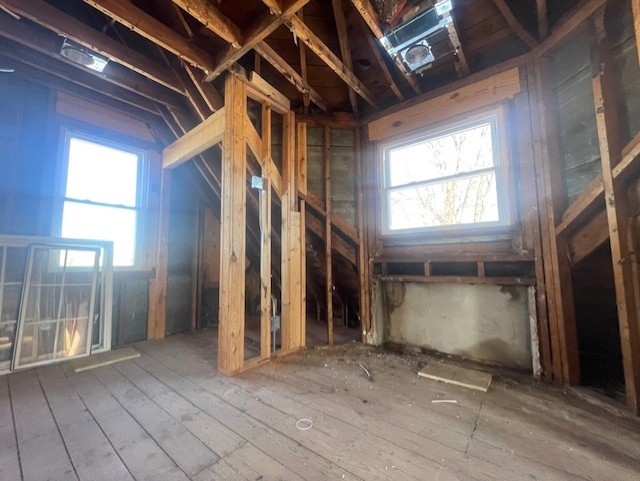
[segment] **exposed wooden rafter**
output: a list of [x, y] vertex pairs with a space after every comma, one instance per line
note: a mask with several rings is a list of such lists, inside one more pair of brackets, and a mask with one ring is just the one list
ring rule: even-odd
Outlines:
[[84, 0], [85, 2], [111, 18], [166, 50], [178, 56], [188, 63], [197, 66], [208, 74], [213, 68], [213, 58], [206, 52], [173, 30], [140, 9], [127, 0]]
[[[300, 69], [300, 74], [304, 82], [308, 84], [307, 59], [306, 47], [303, 42], [299, 42]], [[303, 92], [303, 103], [304, 113], [308, 114], [310, 103], [310, 97], [308, 91]], [[299, 18], [304, 21], [304, 9], [301, 9], [298, 13]]]
[[234, 48], [231, 46], [221, 52], [216, 59], [216, 66], [213, 72], [208, 75], [205, 80], [210, 82], [216, 78], [267, 37], [285, 22], [289, 18], [293, 16], [311, 0], [293, 0], [289, 6], [279, 16], [275, 16], [269, 13], [259, 18], [244, 36], [244, 40], [240, 48]]
[[307, 81], [286, 62], [276, 51], [263, 41], [256, 45], [255, 50], [279, 72], [293, 85], [302, 93], [308, 93], [311, 100], [321, 109], [325, 112], [330, 111], [327, 102], [321, 97], [319, 93], [309, 85]]
[[179, 86], [176, 78], [169, 70], [139, 53], [106, 36], [41, 0], [31, 0], [27, 2], [19, 0], [0, 0], [1, 4], [20, 15], [44, 27], [70, 39], [83, 46], [109, 58], [146, 77], [179, 93], [183, 93]]
[[378, 42], [368, 32], [364, 32], [364, 35], [368, 42], [371, 50], [379, 65], [392, 91], [399, 101], [404, 101], [404, 96], [400, 90], [387, 65], [380, 51], [380, 46]]
[[230, 42], [234, 48], [239, 48], [242, 42], [242, 34], [237, 26], [225, 16], [210, 2], [206, 0], [170, 0], [175, 4], [187, 12], [210, 30], [228, 42]]
[[509, 25], [517, 35], [520, 38], [531, 48], [536, 47], [539, 43], [520, 22], [515, 16], [505, 0], [493, 0], [493, 2], [499, 10]]
[[[360, 14], [378, 40], [384, 36], [378, 15], [370, 1], [371, 0], [351, 0], [355, 8]], [[399, 57], [393, 57], [396, 65], [398, 69], [415, 92], [416, 94], [420, 94], [421, 92], [417, 79], [413, 75]]]
[[[342, 0], [332, 0], [332, 4], [341, 53], [342, 61], [348, 70], [353, 71], [353, 67], [348, 35], [347, 27]], [[349, 87], [349, 98], [352, 110], [355, 116], [358, 116], [358, 101], [356, 93], [352, 87]]]
[[446, 16], [450, 17], [450, 21], [447, 25], [447, 30], [454, 52], [454, 64], [459, 78], [470, 75], [470, 71], [462, 45], [459, 38], [459, 35], [455, 19], [452, 14], [452, 12], [447, 12]]
[[262, 0], [265, 5], [269, 8], [270, 12], [274, 15], [279, 15], [282, 13], [284, 0]]
[[[43, 61], [43, 65], [52, 65], [52, 73], [60, 72], [63, 64], [74, 67], [73, 71], [80, 71], [78, 78], [95, 77], [102, 82], [107, 82], [127, 90], [131, 92], [164, 105], [179, 106], [179, 96], [174, 92], [145, 78], [123, 66], [114, 62], [110, 62], [102, 74], [84, 67], [60, 55], [60, 48], [62, 41], [58, 35], [53, 32], [41, 29], [13, 19], [7, 16], [0, 16], [0, 35], [35, 51], [60, 63], [60, 68], [53, 63]], [[65, 76], [73, 76], [71, 72], [67, 72]]]
[[303, 41], [310, 49], [334, 71], [342, 80], [372, 106], [376, 107], [373, 96], [367, 87], [357, 78], [353, 72], [344, 65], [340, 60], [307, 26], [297, 16], [293, 16], [286, 21], [287, 25], [299, 40]]
[[544, 40], [548, 36], [549, 30], [548, 14], [547, 5], [547, 0], [536, 0], [536, 5], [538, 25], [538, 29], [540, 40]]

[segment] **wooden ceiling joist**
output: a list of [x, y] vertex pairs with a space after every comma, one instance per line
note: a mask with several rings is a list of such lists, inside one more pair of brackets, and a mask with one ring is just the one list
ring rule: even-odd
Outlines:
[[379, 66], [392, 91], [399, 101], [404, 101], [404, 97], [388, 67], [380, 51], [379, 41], [378, 43], [369, 32], [364, 32], [364, 35]]
[[216, 66], [213, 72], [206, 77], [206, 81], [211, 82], [225, 71], [247, 53], [253, 49], [286, 21], [288, 18], [293, 16], [311, 0], [293, 0], [287, 8], [279, 16], [275, 16], [269, 13], [258, 19], [251, 29], [247, 33], [244, 37], [243, 45], [239, 48], [234, 48], [230, 45], [227, 49], [223, 50], [216, 60]]
[[[332, 4], [338, 37], [342, 60], [345, 66], [349, 71], [353, 71], [353, 67], [351, 53], [348, 36], [347, 27], [342, 0], [332, 0]], [[349, 90], [349, 98], [353, 114], [358, 116], [358, 101], [355, 90], [350, 85]]]
[[229, 19], [225, 16], [210, 2], [206, 0], [170, 0], [175, 4], [187, 12], [210, 30], [231, 44], [235, 48], [239, 48], [242, 42], [242, 34], [239, 28]]
[[1, 4], [19, 15], [28, 19], [116, 62], [154, 81], [179, 93], [183, 94], [174, 75], [168, 69], [139, 53], [129, 48], [57, 9], [42, 0], [31, 0], [27, 2], [20, 0], [0, 0]]
[[166, 105], [177, 107], [183, 104], [179, 101], [179, 96], [164, 87], [152, 82], [127, 68], [114, 62], [110, 62], [102, 73], [84, 67], [60, 55], [60, 48], [63, 40], [53, 32], [28, 25], [26, 23], [14, 20], [6, 16], [0, 16], [0, 35], [4, 37], [60, 62], [72, 66], [76, 70], [80, 71], [109, 83], [130, 91], [147, 99]]
[[215, 112], [224, 106], [224, 101], [219, 93], [213, 85], [208, 82], [204, 82], [202, 72], [189, 65], [185, 64], [184, 68], [194, 84], [209, 107], [211, 111]]
[[262, 0], [265, 5], [269, 8], [270, 12], [274, 15], [278, 15], [282, 14], [283, 8], [283, 0]]
[[450, 17], [450, 21], [447, 25], [447, 30], [450, 42], [454, 51], [454, 64], [459, 78], [470, 75], [470, 71], [462, 45], [459, 38], [459, 35], [455, 19], [449, 11], [446, 15]]
[[309, 29], [307, 25], [296, 16], [293, 16], [285, 22], [291, 31], [302, 41], [341, 78], [344, 82], [373, 107], [377, 108], [372, 95], [368, 88], [355, 76], [351, 70], [346, 67], [324, 42], [323, 42]]
[[[369, 0], [351, 0], [353, 4], [373, 33], [377, 40], [381, 39], [384, 35], [380, 22], [378, 14]], [[417, 80], [398, 56], [393, 57], [395, 65], [409, 84], [416, 94], [420, 94], [421, 91]]]
[[309, 93], [309, 98], [321, 109], [325, 112], [330, 111], [327, 103], [314, 88], [311, 87], [294, 68], [290, 65], [273, 49], [265, 42], [260, 42], [255, 49], [258, 53], [289, 81], [300, 93]]
[[89, 89], [108, 97], [156, 115], [158, 111], [154, 102], [116, 85], [107, 82], [86, 72], [67, 69], [63, 63], [41, 55], [27, 48], [0, 38], [0, 54], [38, 70], [46, 72], [61, 79], [82, 87]]
[[549, 30], [548, 14], [547, 5], [547, 0], [536, 0], [536, 6], [538, 25], [539, 36], [542, 41], [548, 36]]
[[161, 22], [137, 7], [127, 0], [83, 0], [88, 4], [100, 11], [106, 15], [159, 46], [183, 59], [184, 61], [201, 69], [206, 73], [210, 73], [213, 69], [213, 58], [206, 52]]
[[506, 0], [493, 0], [493, 2], [499, 10], [507, 22], [517, 35], [520, 38], [531, 48], [535, 48], [539, 43], [520, 22], [515, 16], [509, 6], [507, 5]]
[[314, 102], [323, 112], [328, 112], [329, 108], [327, 103], [316, 90], [311, 87], [296, 70], [284, 60], [276, 51], [263, 41], [256, 45], [255, 49], [257, 53], [265, 59], [293, 85], [294, 85], [299, 92], [303, 93], [308, 93], [310, 100]]

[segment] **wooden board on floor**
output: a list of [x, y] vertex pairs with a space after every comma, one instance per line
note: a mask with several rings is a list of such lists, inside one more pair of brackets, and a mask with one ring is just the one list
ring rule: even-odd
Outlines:
[[76, 373], [109, 365], [127, 360], [134, 359], [140, 357], [140, 353], [131, 347], [114, 350], [89, 356], [71, 361], [69, 364], [72, 370]]
[[487, 392], [491, 383], [492, 375], [484, 372], [470, 369], [448, 364], [435, 362], [431, 362], [417, 373], [419, 376], [434, 380], [443, 382], [485, 392]]

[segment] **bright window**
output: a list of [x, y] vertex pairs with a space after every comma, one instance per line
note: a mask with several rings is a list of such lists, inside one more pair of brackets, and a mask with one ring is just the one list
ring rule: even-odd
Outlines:
[[404, 142], [386, 146], [384, 152], [386, 216], [384, 230], [389, 233], [414, 229], [433, 230], [445, 230], [457, 227], [473, 227], [505, 225], [511, 222], [508, 205], [506, 163], [502, 160], [498, 127], [498, 114], [493, 114], [468, 122], [453, 125], [449, 128], [410, 139]]
[[[140, 219], [140, 203], [144, 157], [142, 153], [131, 148], [101, 142], [94, 139], [75, 135], [67, 135], [62, 184], [60, 236], [69, 238], [114, 241], [114, 266], [131, 267], [136, 266]], [[69, 265], [81, 266], [86, 264], [86, 259], [80, 258], [70, 260]]]

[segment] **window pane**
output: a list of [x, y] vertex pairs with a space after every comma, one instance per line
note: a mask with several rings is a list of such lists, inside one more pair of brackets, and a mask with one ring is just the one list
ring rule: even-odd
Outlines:
[[495, 222], [500, 221], [497, 194], [494, 172], [482, 174], [425, 186], [401, 189], [389, 192], [389, 229], [393, 230], [426, 227], [433, 227], [457, 225], [485, 222]]
[[138, 165], [139, 159], [138, 155], [128, 152], [75, 138], [70, 138], [66, 192], [65, 197], [74, 199], [136, 207]]
[[491, 123], [486, 123], [464, 130], [401, 147], [388, 150], [389, 174], [388, 186], [392, 187], [444, 177], [494, 167], [494, 159]]
[[[133, 266], [135, 257], [136, 221], [136, 210], [88, 205], [69, 201], [64, 202], [61, 236], [67, 238], [99, 240], [114, 241], [114, 266]], [[73, 259], [69, 259], [69, 266], [82, 266], [93, 265], [93, 255], [89, 256], [79, 255]]]

